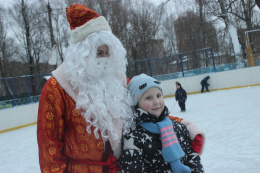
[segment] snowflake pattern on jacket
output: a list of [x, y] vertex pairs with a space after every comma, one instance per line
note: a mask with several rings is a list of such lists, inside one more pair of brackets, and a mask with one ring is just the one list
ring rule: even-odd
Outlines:
[[[128, 134], [124, 135], [123, 140], [123, 147], [121, 155], [119, 162], [122, 173], [171, 173], [172, 171], [169, 163], [165, 162], [162, 153], [162, 145], [160, 137], [160, 134], [156, 134], [152, 133], [137, 125], [137, 127], [131, 130]], [[185, 156], [181, 158], [181, 162], [189, 167], [190, 167], [192, 173], [204, 173], [204, 171], [199, 154], [192, 151], [191, 146], [191, 140], [186, 126], [179, 122], [172, 120], [174, 130], [180, 144], [180, 145], [185, 153]], [[148, 113], [140, 108], [134, 108], [135, 115], [137, 124], [140, 122], [151, 122], [155, 123], [162, 120], [166, 116], [168, 116], [168, 110], [166, 106], [159, 118], [154, 115]]]

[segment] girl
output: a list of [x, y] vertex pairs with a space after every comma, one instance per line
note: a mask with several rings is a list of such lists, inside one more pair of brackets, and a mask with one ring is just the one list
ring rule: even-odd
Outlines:
[[136, 127], [131, 129], [131, 131], [123, 137], [123, 148], [120, 160], [120, 168], [122, 172], [165, 172], [188, 173], [193, 172], [204, 173], [199, 154], [193, 151], [191, 147], [191, 140], [186, 126], [179, 122], [168, 118], [168, 109], [165, 105], [162, 93], [162, 89], [160, 83], [155, 79], [144, 74], [136, 76], [129, 82], [128, 89], [133, 101], [133, 107], [135, 123]]

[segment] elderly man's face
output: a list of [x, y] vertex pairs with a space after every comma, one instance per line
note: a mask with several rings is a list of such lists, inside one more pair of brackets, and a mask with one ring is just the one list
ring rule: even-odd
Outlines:
[[109, 49], [107, 45], [102, 45], [98, 47], [97, 52], [97, 58], [100, 58], [109, 57], [110, 53], [109, 55]]

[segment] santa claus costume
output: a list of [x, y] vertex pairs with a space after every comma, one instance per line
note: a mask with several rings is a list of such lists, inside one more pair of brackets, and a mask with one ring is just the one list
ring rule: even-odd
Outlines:
[[[37, 128], [37, 138], [39, 150], [39, 157], [40, 167], [42, 172], [69, 173], [86, 173], [117, 172], [116, 159], [120, 156], [121, 142], [121, 137], [131, 125], [133, 117], [131, 111], [131, 100], [126, 89], [126, 64], [127, 66], [126, 52], [120, 41], [113, 34], [105, 18], [83, 5], [77, 4], [72, 4], [66, 11], [67, 18], [71, 28], [70, 39], [70, 45], [67, 49], [65, 56], [65, 60], [56, 70], [52, 72], [52, 76], [46, 83], [42, 90], [39, 104]], [[109, 52], [109, 57], [98, 57], [97, 50], [101, 45], [106, 45]]]

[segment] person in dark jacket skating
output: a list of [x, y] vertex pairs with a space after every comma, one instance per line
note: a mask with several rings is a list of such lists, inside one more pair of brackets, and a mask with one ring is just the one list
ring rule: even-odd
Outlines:
[[177, 89], [175, 93], [175, 97], [176, 101], [178, 101], [179, 106], [181, 110], [181, 112], [185, 112], [186, 110], [185, 103], [187, 99], [187, 95], [186, 91], [182, 88], [181, 84], [177, 81], [176, 83], [176, 87]]
[[192, 150], [191, 141], [187, 127], [183, 124], [177, 121], [168, 119], [168, 109], [165, 105], [162, 93], [160, 82], [155, 79], [144, 74], [133, 77], [127, 87], [133, 100], [133, 107], [135, 123], [136, 127], [131, 129], [129, 133], [123, 136], [123, 146], [120, 161], [120, 170], [124, 173], [153, 173], [157, 172], [164, 173], [168, 172], [185, 173], [205, 173], [201, 162], [200, 155]]
[[202, 94], [204, 91], [204, 87], [205, 87], [207, 92], [209, 92], [208, 86], [210, 86], [207, 81], [211, 78], [208, 76], [204, 78], [201, 82], [201, 87], [202, 85], [201, 92]]

